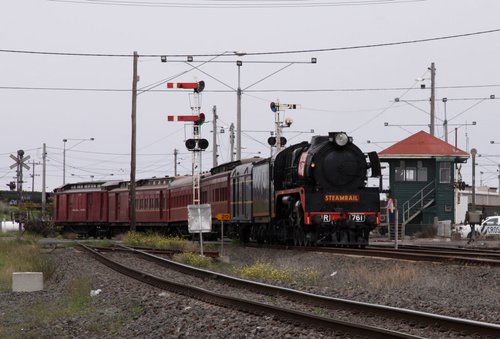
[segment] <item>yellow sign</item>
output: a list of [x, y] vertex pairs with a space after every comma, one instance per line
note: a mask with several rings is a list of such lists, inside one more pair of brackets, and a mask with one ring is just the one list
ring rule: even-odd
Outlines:
[[326, 194], [324, 197], [324, 201], [327, 203], [332, 203], [336, 202], [343, 203], [355, 203], [360, 201], [360, 196], [356, 194]]
[[228, 213], [220, 213], [216, 214], [217, 221], [218, 220], [225, 221], [229, 221], [230, 219], [230, 214]]

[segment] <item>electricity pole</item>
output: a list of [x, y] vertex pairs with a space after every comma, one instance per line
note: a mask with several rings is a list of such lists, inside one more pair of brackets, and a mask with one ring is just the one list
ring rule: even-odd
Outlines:
[[174, 149], [174, 177], [178, 176], [177, 175], [177, 160], [178, 150], [176, 149]]
[[435, 70], [435, 65], [432, 61], [431, 66], [429, 69], [431, 72], [431, 91], [430, 106], [430, 133], [433, 137], [435, 134]]
[[132, 126], [131, 137], [131, 159], [130, 182], [130, 192], [129, 196], [130, 220], [131, 231], [136, 231], [136, 208], [135, 204], [136, 196], [136, 187], [135, 183], [136, 179], [136, 117], [137, 95], [137, 86], [138, 78], [137, 71], [138, 57], [138, 53], [134, 50], [133, 59], [133, 68], [132, 91], [132, 105], [131, 122]]
[[234, 160], [234, 141], [235, 137], [234, 130], [234, 125], [232, 122], [229, 129], [230, 131], [230, 161], [233, 162]]
[[212, 142], [213, 154], [213, 166], [211, 167], [215, 167], [218, 165], [217, 156], [217, 119], [218, 119], [216, 106], [214, 105], [212, 110], [213, 112], [213, 138]]
[[43, 143], [43, 149], [42, 160], [43, 158], [42, 165], [42, 218], [46, 217], [45, 216], [46, 208], [46, 153], [46, 145], [47, 144]]

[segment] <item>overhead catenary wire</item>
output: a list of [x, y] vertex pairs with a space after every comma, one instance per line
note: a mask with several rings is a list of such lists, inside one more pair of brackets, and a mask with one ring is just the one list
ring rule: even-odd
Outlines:
[[48, 0], [52, 2], [72, 4], [78, 4], [125, 7], [180, 8], [193, 8], [204, 9], [208, 8], [231, 9], [270, 8], [305, 8], [328, 7], [342, 7], [365, 6], [402, 4], [406, 3], [423, 2], [428, 0], [346, 0], [342, 1], [322, 0], [280, 0], [276, 1], [236, 0], [227, 0], [223, 1], [217, 0], [171, 1], [149, 1], [115, 0]]
[[[494, 29], [458, 34], [434, 37], [401, 41], [377, 43], [349, 46], [306, 49], [274, 51], [246, 52], [245, 55], [248, 56], [276, 55], [293, 54], [317, 53], [371, 48], [388, 47], [392, 46], [412, 44], [436, 41], [454, 39], [494, 33], [500, 32], [500, 27]], [[20, 50], [8, 49], [0, 49], [0, 53], [9, 53], [24, 54], [43, 55], [64, 56], [87, 57], [108, 57], [133, 58], [134, 54], [118, 54], [96, 53], [57, 52], [49, 51]], [[195, 57], [233, 57], [236, 52], [223, 54], [218, 53], [200, 54], [144, 54], [138, 55], [142, 58], [181, 57], [186, 57], [190, 56]]]
[[[420, 88], [392, 87], [375, 87], [371, 88], [302, 88], [292, 89], [288, 88], [262, 89], [247, 89], [245, 93], [297, 93], [320, 92], [367, 92], [386, 91], [421, 90]], [[107, 88], [89, 88], [69, 87], [17, 86], [0, 86], [0, 90], [15, 90], [38, 91], [69, 91], [92, 92], [131, 92], [131, 89]], [[500, 87], [500, 84], [483, 84], [481, 85], [462, 85], [436, 86], [436, 89], [462, 89], [485, 88], [493, 88]], [[152, 93], [165, 93], [182, 92], [182, 90], [176, 90], [152, 89], [146, 91]], [[203, 92], [210, 93], [229, 93], [234, 92], [234, 90], [212, 89], [207, 89]], [[481, 98], [446, 98], [450, 101], [457, 100], [478, 100]], [[417, 99], [413, 100], [405, 100], [409, 102], [421, 102], [428, 101], [428, 99]], [[162, 84], [165, 83], [165, 79], [157, 82]], [[225, 84], [225, 86], [230, 87], [230, 86]]]

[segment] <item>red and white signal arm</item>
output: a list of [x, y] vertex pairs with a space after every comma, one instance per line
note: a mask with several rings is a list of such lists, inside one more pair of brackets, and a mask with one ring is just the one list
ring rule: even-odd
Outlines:
[[198, 87], [198, 83], [196, 82], [191, 83], [187, 82], [181, 82], [179, 83], [167, 83], [167, 88], [171, 88], [188, 89], [197, 89]]
[[192, 89], [196, 92], [202, 92], [205, 87], [205, 85], [204, 81], [200, 81], [198, 82], [187, 82], [171, 83], [167, 83], [167, 88], [190, 89]]
[[170, 115], [167, 117], [167, 121], [180, 121], [195, 122], [199, 120], [199, 117], [195, 115], [180, 115], [176, 116], [172, 115]]

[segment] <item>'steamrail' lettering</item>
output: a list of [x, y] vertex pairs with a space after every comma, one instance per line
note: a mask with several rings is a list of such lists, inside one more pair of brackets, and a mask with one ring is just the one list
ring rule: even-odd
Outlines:
[[339, 202], [352, 203], [359, 202], [360, 200], [360, 196], [356, 194], [325, 194], [324, 199], [325, 202], [328, 203]]

